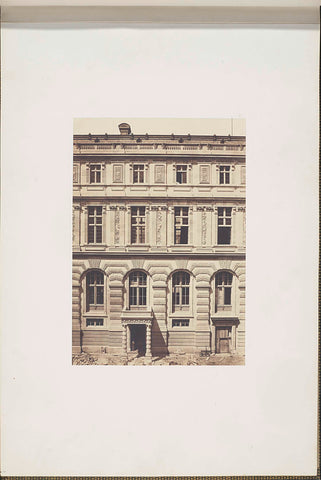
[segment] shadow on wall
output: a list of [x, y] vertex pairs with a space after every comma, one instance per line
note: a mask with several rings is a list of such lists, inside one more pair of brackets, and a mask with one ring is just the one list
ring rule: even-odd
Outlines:
[[157, 321], [154, 319], [152, 331], [152, 355], [155, 356], [159, 356], [166, 355], [169, 353], [167, 345], [168, 345], [168, 331], [166, 331], [164, 340], [163, 332], [160, 329]]

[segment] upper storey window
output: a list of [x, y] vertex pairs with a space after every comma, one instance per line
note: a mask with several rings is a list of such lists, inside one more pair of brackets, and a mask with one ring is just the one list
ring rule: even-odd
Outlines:
[[102, 206], [89, 206], [88, 209], [88, 243], [102, 243]]
[[232, 208], [230, 207], [218, 207], [218, 244], [223, 244], [223, 245], [232, 243], [231, 242], [231, 236], [232, 214]]
[[140, 206], [136, 207], [131, 207], [131, 244], [141, 244], [145, 243], [145, 228], [146, 224], [145, 207]]
[[101, 174], [102, 166], [97, 164], [92, 164], [94, 165], [90, 165], [90, 183], [93, 184], [97, 183], [101, 183]]
[[219, 169], [219, 183], [222, 184], [230, 184], [230, 166], [220, 166]]
[[189, 227], [188, 222], [189, 222], [188, 211], [188, 207], [175, 207], [174, 212], [175, 218], [175, 222], [174, 243], [177, 244], [188, 244], [188, 231]]
[[176, 165], [176, 182], [180, 184], [186, 184], [187, 182], [187, 165]]
[[144, 165], [138, 164], [134, 165], [133, 166], [133, 183], [143, 183], [145, 182], [145, 178]]

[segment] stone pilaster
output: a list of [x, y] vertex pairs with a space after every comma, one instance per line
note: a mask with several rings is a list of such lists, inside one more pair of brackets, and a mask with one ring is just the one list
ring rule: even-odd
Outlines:
[[127, 358], [127, 332], [128, 326], [124, 324], [122, 326], [122, 355], [126, 360]]
[[210, 276], [205, 270], [201, 272], [199, 268], [198, 274], [196, 278], [195, 292], [196, 296], [195, 327], [196, 336], [195, 337], [195, 346], [196, 350], [201, 350], [210, 349], [210, 280]]

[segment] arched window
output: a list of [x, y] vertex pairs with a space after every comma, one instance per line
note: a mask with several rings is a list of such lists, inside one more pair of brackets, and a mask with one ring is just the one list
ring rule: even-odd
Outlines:
[[104, 274], [97, 270], [92, 270], [87, 273], [86, 278], [86, 311], [99, 310], [104, 310]]
[[190, 300], [190, 275], [186, 272], [177, 272], [173, 275], [172, 284], [172, 308], [173, 312], [180, 310], [186, 310], [189, 308]]
[[232, 287], [233, 275], [229, 272], [221, 271], [216, 274], [215, 279], [215, 311], [231, 310], [232, 306]]
[[130, 274], [129, 279], [129, 308], [141, 307], [146, 306], [147, 302], [147, 277], [146, 273], [139, 271], [135, 271]]

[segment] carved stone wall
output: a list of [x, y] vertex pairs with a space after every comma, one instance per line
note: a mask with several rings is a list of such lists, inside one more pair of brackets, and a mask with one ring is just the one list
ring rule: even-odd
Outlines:
[[119, 164], [114, 164], [113, 167], [113, 182], [118, 183], [122, 183], [123, 181], [123, 165]]
[[165, 183], [165, 165], [155, 165], [155, 180], [154, 178], [155, 183]]

